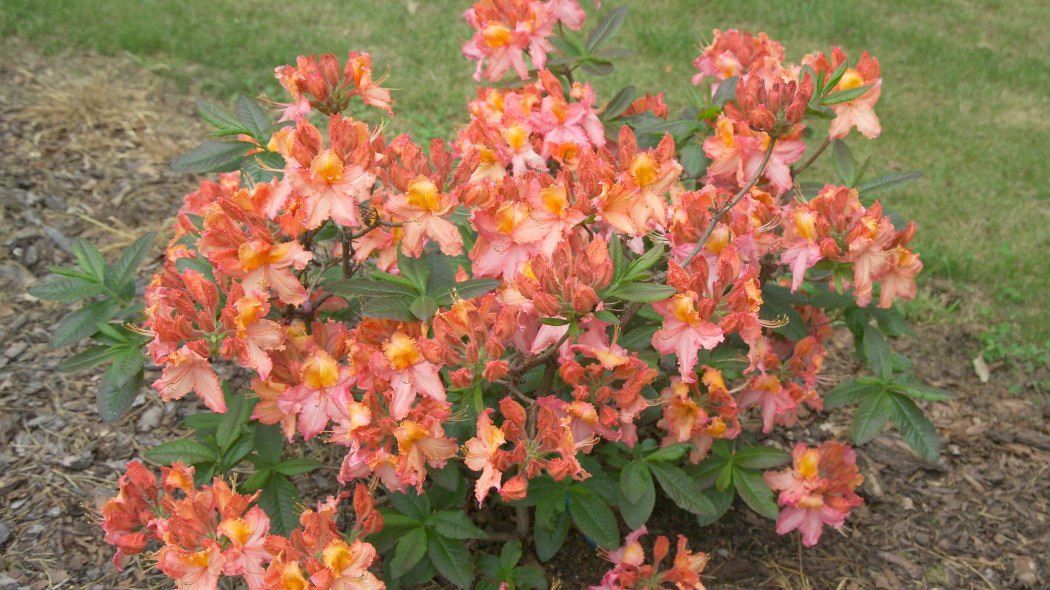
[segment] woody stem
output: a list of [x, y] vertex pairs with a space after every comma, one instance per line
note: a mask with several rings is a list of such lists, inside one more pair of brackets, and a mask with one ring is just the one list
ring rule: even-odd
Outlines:
[[808, 159], [796, 170], [792, 170], [791, 174], [793, 179], [815, 162], [826, 148], [830, 145], [830, 138], [824, 141], [813, 155]]
[[683, 268], [687, 267], [693, 258], [698, 254], [712, 234], [721, 218], [736, 206], [757, 182], [767, 165], [774, 150], [776, 142], [776, 137], [771, 137], [768, 145], [760, 165], [751, 179], [733, 198], [730, 202], [720, 209], [714, 211], [711, 220], [702, 236], [697, 242], [694, 248], [681, 264]]

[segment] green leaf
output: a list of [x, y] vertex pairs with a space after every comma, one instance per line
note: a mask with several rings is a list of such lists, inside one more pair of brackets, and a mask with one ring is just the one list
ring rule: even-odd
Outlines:
[[791, 457], [790, 453], [772, 447], [760, 446], [753, 446], [740, 449], [734, 453], [733, 458], [734, 465], [749, 469], [767, 469], [781, 465], [791, 461]]
[[351, 279], [342, 279], [329, 281], [322, 283], [322, 288], [326, 291], [345, 298], [352, 297], [385, 297], [394, 295], [417, 296], [418, 292], [413, 288], [383, 280], [372, 280], [353, 278]]
[[623, 24], [626, 15], [629, 8], [625, 5], [618, 8], [607, 15], [591, 32], [588, 37], [586, 48], [586, 52], [592, 52], [608, 42], [619, 31]]
[[762, 288], [763, 303], [760, 309], [760, 319], [770, 321], [787, 319], [787, 324], [774, 330], [792, 340], [799, 341], [808, 336], [808, 331], [800, 313], [792, 305], [801, 305], [807, 303], [805, 297], [798, 293], [792, 293], [788, 288], [767, 282]]
[[630, 283], [619, 286], [608, 295], [629, 301], [642, 302], [653, 302], [665, 300], [673, 295], [677, 292], [677, 288], [667, 285], [663, 285], [648, 283]]
[[593, 312], [593, 316], [600, 321], [610, 324], [615, 325], [619, 325], [619, 318], [615, 314], [610, 311], [606, 310], [599, 310]]
[[640, 460], [636, 460], [627, 464], [620, 472], [620, 488], [624, 498], [633, 503], [638, 503], [644, 494], [647, 487], [652, 485], [651, 481], [651, 477], [644, 461]]
[[487, 294], [503, 284], [499, 281], [488, 278], [480, 278], [476, 279], [470, 279], [457, 283], [448, 290], [442, 301], [442, 305], [447, 305], [452, 302], [452, 296], [454, 295], [462, 300], [469, 300]]
[[735, 496], [733, 488], [728, 488], [720, 490], [713, 486], [703, 490], [703, 494], [712, 504], [715, 508], [715, 512], [710, 515], [697, 515], [697, 521], [700, 526], [707, 526], [719, 520], [728, 511], [732, 504]]
[[891, 378], [893, 368], [891, 350], [880, 330], [876, 327], [869, 324], [864, 326], [864, 333], [862, 346], [865, 356], [875, 375], [884, 380]]
[[105, 262], [101, 254], [93, 244], [81, 238], [75, 238], [72, 243], [72, 251], [77, 260], [79, 268], [99, 283], [103, 283], [105, 276]]
[[840, 91], [829, 94], [822, 99], [820, 105], [829, 105], [843, 103], [861, 97], [874, 87], [874, 83], [863, 86]]
[[106, 346], [92, 346], [92, 347], [64, 359], [57, 366], [58, 370], [64, 372], [70, 372], [88, 369], [99, 365], [109, 360], [121, 352], [121, 348]]
[[[820, 92], [821, 96], [825, 95], [835, 87], [841, 79], [847, 68], [845, 61], [842, 62], [828, 77], [822, 87], [816, 85], [815, 89]], [[821, 76], [823, 76], [825, 72], [821, 71]]]
[[197, 101], [196, 104], [200, 116], [207, 122], [226, 134], [231, 134], [248, 133], [248, 130], [235, 118], [220, 107], [205, 101]]
[[126, 249], [115, 264], [112, 272], [114, 285], [119, 286], [131, 279], [145, 257], [149, 253], [156, 236], [156, 232], [149, 232], [141, 236]]
[[259, 422], [255, 424], [253, 439], [255, 447], [257, 452], [263, 461], [273, 465], [279, 462], [283, 452], [284, 444], [284, 437], [279, 424], [264, 424]]
[[605, 501], [584, 487], [574, 485], [569, 488], [569, 510], [573, 521], [583, 534], [598, 545], [609, 549], [613, 549], [619, 546], [620, 538], [615, 516]]
[[516, 540], [510, 540], [502, 546], [499, 558], [499, 562], [501, 569], [508, 571], [512, 570], [518, 563], [522, 555], [522, 545], [520, 541]]
[[146, 458], [160, 464], [170, 464], [176, 461], [181, 461], [189, 465], [198, 463], [215, 462], [218, 458], [213, 450], [199, 442], [187, 439], [164, 442], [145, 453]]
[[563, 326], [571, 324], [570, 320], [563, 318], [557, 318], [545, 317], [538, 319], [539, 323], [546, 325], [557, 326]]
[[625, 281], [633, 281], [643, 276], [646, 271], [660, 261], [664, 254], [666, 248], [661, 244], [657, 244], [643, 253], [640, 257], [630, 263], [623, 279]]
[[264, 468], [264, 469], [254, 472], [238, 486], [239, 490], [244, 493], [249, 493], [260, 489], [265, 485], [272, 474], [272, 470], [268, 468]]
[[733, 483], [737, 493], [753, 511], [772, 520], [776, 520], [779, 515], [779, 510], [773, 498], [773, 493], [760, 473], [754, 471], [739, 469], [733, 469]]
[[715, 487], [720, 490], [725, 490], [731, 488], [732, 480], [733, 466], [731, 462], [727, 462], [719, 473], [715, 483]]
[[658, 462], [649, 464], [650, 469], [660, 483], [661, 487], [678, 506], [694, 514], [710, 514], [714, 512], [714, 507], [702, 494], [697, 484], [684, 472], [679, 468], [663, 463]]
[[915, 336], [914, 332], [900, 312], [895, 309], [882, 309], [870, 306], [864, 310], [877, 321], [879, 327], [886, 335], [895, 336]]
[[213, 430], [217, 429], [225, 414], [220, 414], [209, 411], [205, 411], [200, 413], [187, 416], [181, 421], [184, 426], [197, 430]]
[[636, 87], [632, 85], [623, 88], [606, 104], [602, 116], [605, 121], [616, 117], [623, 113], [632, 103], [636, 94]]
[[559, 52], [569, 57], [580, 56], [580, 48], [574, 43], [563, 37], [557, 36], [548, 37], [548, 40], [555, 48]]
[[710, 455], [694, 467], [690, 468], [689, 474], [702, 490], [714, 486], [719, 474], [728, 462], [727, 460], [716, 455]]
[[177, 157], [169, 164], [169, 168], [178, 172], [203, 173], [212, 172], [231, 172], [239, 169], [246, 153], [257, 147], [253, 144], [242, 141], [231, 141], [227, 142], [207, 141], [191, 151]]
[[853, 421], [850, 428], [851, 437], [856, 444], [864, 444], [879, 435], [889, 418], [893, 409], [893, 403], [889, 397], [889, 393], [881, 390], [879, 393], [866, 397], [855, 412]]
[[418, 320], [423, 321], [427, 320], [435, 315], [439, 309], [439, 305], [434, 298], [427, 296], [421, 296], [412, 301], [409, 306], [409, 310]]
[[682, 148], [679, 159], [687, 176], [691, 178], [696, 178], [703, 174], [706, 169], [706, 157], [700, 144], [692, 143]]
[[739, 82], [739, 76], [731, 76], [720, 83], [712, 98], [712, 103], [718, 107], [722, 107], [729, 101], [735, 99], [736, 93], [736, 88]]
[[933, 401], [943, 401], [958, 398], [957, 394], [946, 390], [926, 385], [908, 381], [896, 381], [891, 384], [894, 388], [915, 398], [923, 399]]
[[835, 171], [843, 185], [851, 188], [855, 185], [857, 174], [857, 166], [856, 161], [851, 151], [845, 142], [839, 139], [835, 139], [833, 146], [833, 163]]
[[406, 256], [400, 247], [397, 251], [397, 257], [398, 269], [402, 276], [413, 284], [417, 288], [420, 293], [426, 293], [430, 270], [430, 266], [426, 260], [426, 254], [422, 254], [419, 258], [414, 258]]
[[[493, 555], [489, 554], [482, 554], [478, 556], [477, 565], [482, 575], [497, 580], [503, 577], [501, 565], [499, 559]], [[483, 583], [488, 581], [483, 581], [477, 586], [477, 590], [481, 590], [486, 587], [492, 590], [497, 590], [498, 586], [494, 583], [489, 586], [484, 586]]]
[[853, 380], [841, 382], [824, 396], [824, 408], [834, 408], [854, 404], [882, 390], [882, 386], [875, 384], [866, 384]]
[[599, 76], [603, 76], [611, 74], [615, 68], [613, 64], [609, 60], [588, 58], [580, 62], [580, 69], [592, 75]]
[[[542, 562], [547, 562], [555, 555], [564, 543], [567, 536], [570, 520], [568, 512], [564, 509], [559, 512], [553, 511], [549, 502], [537, 505], [534, 529], [534, 541], [538, 559]], [[549, 522], [545, 522], [540, 516], [543, 509], [553, 512]], [[564, 502], [560, 502], [563, 509]]]
[[80, 278], [66, 277], [36, 284], [28, 288], [28, 292], [35, 297], [44, 300], [68, 303], [90, 298], [102, 293], [105, 289], [104, 285]]
[[285, 475], [295, 475], [310, 472], [322, 467], [323, 464], [319, 461], [307, 458], [292, 458], [279, 463], [274, 467], [274, 470]]
[[299, 525], [299, 515], [300, 511], [298, 507], [300, 500], [299, 494], [294, 484], [284, 475], [274, 473], [267, 481], [263, 487], [257, 503], [264, 511], [270, 519], [270, 533], [286, 536]]
[[386, 319], [407, 322], [413, 322], [417, 321], [416, 315], [410, 310], [411, 302], [403, 298], [397, 297], [378, 297], [373, 299], [366, 301], [362, 307], [361, 312], [362, 316], [380, 319]]
[[252, 437], [245, 433], [236, 439], [223, 454], [222, 461], [222, 465], [225, 470], [230, 470], [235, 467], [252, 452], [254, 445]]
[[56, 348], [79, 342], [97, 332], [96, 322], [108, 322], [117, 310], [117, 304], [114, 300], [105, 299], [87, 305], [65, 316], [54, 329], [52, 334], [51, 347]]
[[511, 573], [511, 577], [515, 585], [519, 589], [547, 590], [549, 586], [547, 581], [542, 571], [538, 567], [532, 566], [522, 566], [514, 569]]
[[934, 426], [919, 407], [909, 398], [901, 394], [889, 393], [888, 396], [891, 403], [891, 416], [894, 423], [905, 442], [923, 458], [930, 462], [936, 462], [939, 456], [940, 448], [940, 441]]
[[244, 126], [254, 138], [264, 144], [268, 138], [267, 130], [273, 125], [271, 118], [266, 111], [262, 109], [256, 101], [246, 96], [240, 96], [237, 101], [236, 106], [236, 111], [237, 117]]
[[394, 508], [405, 515], [419, 520], [424, 521], [430, 517], [431, 508], [429, 500], [426, 495], [418, 495], [414, 489], [410, 489], [408, 493], [393, 492], [387, 495]]
[[245, 403], [245, 395], [241, 392], [235, 392], [228, 383], [224, 382], [222, 388], [227, 408], [223, 420], [216, 431], [215, 438], [221, 450], [225, 452], [233, 441], [237, 438], [240, 433], [242, 422], [242, 408]]
[[470, 587], [474, 577], [473, 563], [469, 553], [463, 543], [446, 538], [432, 531], [427, 531], [428, 556], [440, 574], [446, 579], [460, 588], [466, 589]]
[[186, 257], [181, 257], [176, 262], [176, 268], [180, 273], [184, 273], [188, 270], [196, 272], [208, 279], [214, 282], [213, 268], [208, 261], [196, 258]]
[[390, 566], [392, 572], [396, 577], [400, 577], [420, 561], [427, 552], [427, 534], [424, 528], [416, 528], [399, 537]]
[[429, 520], [429, 525], [438, 533], [444, 537], [452, 539], [482, 539], [487, 537], [486, 533], [474, 525], [462, 510], [456, 511], [450, 510], [435, 513]]
[[863, 195], [867, 195], [890, 190], [902, 187], [917, 181], [923, 175], [919, 172], [912, 171], [906, 172], [890, 173], [861, 184], [857, 188], [859, 193]]
[[672, 462], [677, 461], [683, 457], [686, 453], [696, 448], [690, 443], [678, 443], [657, 449], [646, 457], [646, 461], [657, 461]]
[[622, 249], [622, 244], [615, 233], [608, 242], [609, 255], [613, 265], [614, 270], [612, 283], [615, 284], [621, 280], [626, 270], [626, 266], [627, 262]]
[[371, 276], [377, 279], [410, 288], [412, 294], [421, 294], [422, 292], [413, 282], [402, 276], [373, 269], [370, 273]]
[[644, 481], [645, 487], [641, 496], [637, 502], [630, 502], [623, 494], [622, 485], [620, 490], [619, 507], [621, 516], [626, 524], [633, 530], [638, 528], [646, 523], [649, 519], [655, 505], [656, 495], [655, 487], [651, 475], [647, 472]]
[[[123, 375], [117, 378], [115, 374], [111, 373], [112, 367], [103, 374], [96, 397], [98, 412], [105, 422], [112, 422], [124, 415], [131, 407], [142, 387], [144, 375], [141, 362], [141, 354], [138, 350], [134, 350], [135, 355], [139, 358], [139, 367], [136, 373], [125, 379]], [[117, 381], [123, 381], [120, 385]]]
[[455, 270], [454, 272], [449, 257], [443, 254], [430, 253], [424, 256], [427, 265], [429, 269], [429, 274], [426, 283], [426, 289], [425, 293], [429, 296], [436, 298], [444, 296], [448, 294], [450, 289], [456, 285]]

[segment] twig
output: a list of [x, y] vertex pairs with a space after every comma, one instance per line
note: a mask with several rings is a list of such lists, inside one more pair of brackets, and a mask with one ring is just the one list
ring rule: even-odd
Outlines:
[[681, 264], [683, 268], [687, 267], [693, 258], [698, 254], [712, 234], [717, 224], [723, 216], [735, 207], [757, 182], [771, 158], [776, 142], [776, 137], [771, 137], [765, 153], [759, 167], [751, 179], [734, 197], [727, 205], [722, 208], [715, 211], [709, 224], [704, 233], [698, 241], [692, 251], [684, 260]]
[[539, 355], [527, 359], [519, 365], [508, 370], [512, 373], [520, 374], [529, 369], [545, 362], [552, 357], [558, 350], [570, 337], [570, 331], [567, 329], [560, 339], [553, 345]]
[[830, 145], [831, 139], [827, 138], [821, 145], [815, 153], [796, 170], [792, 170], [791, 175], [793, 179], [815, 162], [826, 148]]

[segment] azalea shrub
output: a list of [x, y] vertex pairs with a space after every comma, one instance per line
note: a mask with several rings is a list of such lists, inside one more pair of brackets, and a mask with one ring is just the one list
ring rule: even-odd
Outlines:
[[[658, 496], [711, 525], [738, 501], [810, 547], [861, 503], [855, 450], [835, 439], [787, 448], [773, 431], [821, 420], [829, 408], [857, 404], [849, 436], [863, 445], [891, 422], [921, 458], [937, 460], [939, 437], [915, 400], [943, 400], [951, 394], [916, 382], [908, 359], [892, 352], [885, 338], [909, 333], [893, 302], [913, 297], [921, 261], [909, 245], [917, 229], [875, 198], [918, 175], [898, 172], [867, 180], [868, 160], [858, 164], [844, 140], [879, 136], [880, 63], [868, 54], [816, 53], [789, 64], [782, 46], [764, 34], [717, 30], [697, 58], [688, 102], [676, 117], [658, 88], [600, 97], [585, 77], [607, 75], [630, 50], [610, 46], [628, 10], [593, 7], [594, 27], [576, 0], [481, 0], [463, 15], [474, 31], [462, 49], [481, 83], [454, 135], [425, 145], [382, 131], [395, 103], [366, 53], [301, 57], [275, 71], [288, 96], [276, 101], [238, 100], [234, 113], [202, 101], [198, 109], [217, 137], [172, 162], [175, 170], [218, 173], [185, 198], [156, 272], [140, 298], [134, 275], [155, 237], [146, 235], [110, 264], [89, 242], [74, 243], [78, 267], [52, 269], [63, 277], [31, 289], [41, 299], [87, 302], [57, 325], [53, 345], [96, 342], [62, 363], [64, 371], [108, 365], [98, 389], [99, 411], [109, 421], [124, 414], [144, 383], [143, 348], [161, 372], [151, 386], [164, 401], [195, 394], [209, 410], [184, 419], [196, 436], [162, 444], [146, 453], [161, 475], [134, 461], [100, 515], [118, 567], [142, 554], [183, 588], [216, 588], [220, 576], [242, 578], [250, 589], [364, 589], [410, 587], [439, 576], [460, 588], [549, 588], [549, 576], [535, 565], [552, 559], [574, 527], [611, 561], [611, 569], [593, 588], [699, 588], [708, 557], [684, 537], [641, 542]], [[835, 326], [846, 326], [872, 374], [832, 385], [821, 372]], [[295, 477], [321, 467], [327, 457], [343, 489], [304, 509]], [[836, 178], [826, 183], [801, 181], [824, 152], [831, 157]]]

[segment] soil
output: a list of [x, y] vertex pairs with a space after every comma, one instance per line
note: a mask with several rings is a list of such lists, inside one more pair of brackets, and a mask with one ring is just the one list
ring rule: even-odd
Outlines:
[[[35, 300], [25, 289], [50, 275], [47, 266], [71, 264], [70, 241], [78, 236], [94, 241], [111, 257], [146, 230], [167, 230], [182, 196], [200, 180], [171, 172], [164, 166], [172, 157], [192, 147], [205, 131], [195, 117], [192, 99], [127, 58], [86, 55], [46, 58], [15, 40], [0, 43], [0, 214], [0, 554], [0, 589], [15, 588], [170, 588], [174, 585], [144, 560], [119, 573], [91, 512], [116, 492], [116, 480], [128, 462], [158, 443], [187, 435], [178, 425], [179, 417], [197, 410], [192, 401], [164, 404], [153, 394], [140, 395], [131, 414], [113, 424], [104, 424], [93, 409], [98, 373], [62, 374], [54, 368], [70, 351], [49, 349], [50, 330], [66, 306]], [[1034, 375], [993, 365], [986, 383], [975, 373], [973, 360], [978, 350], [975, 291], [930, 279], [924, 285], [926, 299], [943, 308], [918, 329], [919, 337], [895, 342], [895, 347], [913, 358], [919, 380], [959, 393], [955, 401], [922, 404], [941, 435], [944, 453], [936, 465], [921, 461], [891, 429], [858, 450], [864, 501], [840, 532], [827, 529], [818, 546], [803, 551], [797, 534], [777, 536], [772, 523], [738, 505], [718, 524], [701, 530], [689, 515], [660, 506], [649, 525], [650, 536], [687, 534], [693, 547], [711, 555], [705, 579], [708, 588], [861, 589], [1048, 588], [1050, 579], [1050, 405], [1036, 387], [1050, 381], [1045, 369]], [[594, 584], [608, 567], [575, 531], [547, 571], [566, 590]], [[850, 412], [838, 410], [782, 433], [774, 442], [788, 449], [796, 439], [816, 443], [831, 437], [846, 440]], [[828, 373], [835, 382], [861, 369], [849, 355], [853, 343], [846, 331], [835, 337]], [[309, 488], [328, 483], [330, 473], [309, 480]]]

